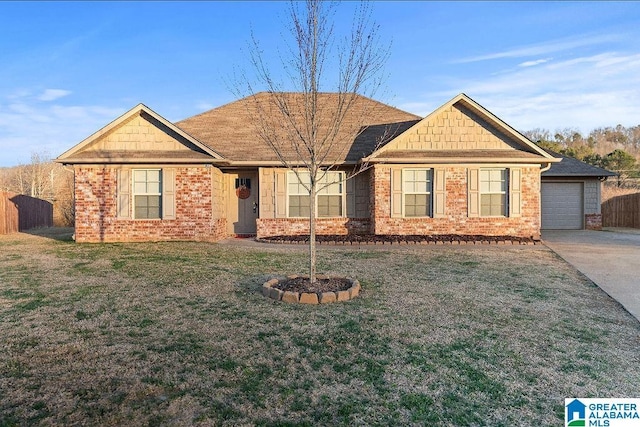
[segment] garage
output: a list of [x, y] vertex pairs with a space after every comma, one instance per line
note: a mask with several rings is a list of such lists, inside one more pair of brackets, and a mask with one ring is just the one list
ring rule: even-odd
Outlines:
[[543, 182], [541, 193], [542, 229], [555, 230], [582, 229], [584, 215], [583, 210], [584, 190], [582, 182]]
[[541, 174], [541, 229], [546, 230], [574, 230], [587, 228], [592, 229], [599, 229], [602, 223], [601, 212], [601, 183], [615, 173], [590, 165], [575, 159], [550, 152], [555, 156], [562, 158], [561, 162], [553, 163], [550, 168]]

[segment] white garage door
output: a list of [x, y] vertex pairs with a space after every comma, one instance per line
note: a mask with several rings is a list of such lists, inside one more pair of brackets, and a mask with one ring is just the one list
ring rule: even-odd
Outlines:
[[583, 229], [583, 183], [548, 183], [542, 182], [541, 192], [542, 229]]

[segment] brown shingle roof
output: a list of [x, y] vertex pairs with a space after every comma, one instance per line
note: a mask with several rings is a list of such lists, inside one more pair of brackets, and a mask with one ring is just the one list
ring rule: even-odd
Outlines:
[[519, 150], [511, 149], [471, 149], [467, 150], [424, 150], [420, 151], [414, 150], [395, 150], [385, 152], [381, 157], [387, 159], [434, 159], [432, 160], [457, 158], [462, 159], [518, 159], [537, 160], [542, 157], [537, 154]]
[[[299, 93], [285, 93], [275, 94], [264, 92], [239, 100], [178, 122], [177, 126], [230, 161], [278, 161], [277, 155], [273, 151], [260, 137], [257, 129], [263, 124], [276, 130], [275, 137], [281, 141], [286, 141], [292, 129], [274, 104], [276, 97], [280, 97], [292, 112], [292, 120], [300, 124], [304, 122], [303, 115], [307, 110], [305, 106], [305, 97]], [[385, 142], [407, 129], [418, 121], [420, 117], [359, 95], [354, 95], [353, 103], [335, 137], [336, 144], [328, 150], [327, 161], [356, 161], [372, 153], [381, 142]], [[319, 93], [318, 98], [318, 135], [325, 135], [331, 132], [331, 123], [335, 123], [335, 115], [339, 100], [339, 95], [335, 93]], [[287, 159], [295, 160], [295, 153], [290, 148], [284, 147]]]

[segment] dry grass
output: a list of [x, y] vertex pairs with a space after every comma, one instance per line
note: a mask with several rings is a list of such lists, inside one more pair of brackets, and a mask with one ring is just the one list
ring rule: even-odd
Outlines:
[[79, 245], [64, 239], [65, 234], [44, 230], [37, 235], [17, 234], [0, 237], [0, 343], [0, 425], [471, 425], [561, 425], [565, 397], [637, 397], [640, 393], [640, 324], [617, 304], [544, 247], [423, 247], [347, 249], [320, 248], [319, 271], [357, 276], [364, 288], [362, 296], [350, 302], [325, 306], [286, 305], [260, 296], [260, 283], [278, 273], [304, 272], [305, 256], [301, 247], [267, 246], [248, 247], [227, 244], [181, 243]]

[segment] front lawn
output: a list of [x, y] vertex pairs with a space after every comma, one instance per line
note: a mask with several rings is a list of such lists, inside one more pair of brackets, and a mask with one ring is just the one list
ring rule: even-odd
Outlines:
[[640, 324], [617, 303], [543, 246], [428, 246], [341, 248], [319, 247], [318, 271], [358, 277], [364, 290], [359, 298], [348, 302], [323, 306], [287, 305], [261, 296], [261, 282], [279, 273], [305, 273], [305, 247], [198, 243], [76, 244], [57, 231], [45, 230], [35, 235], [17, 234], [0, 237], [0, 426], [25, 425], [465, 425], [562, 425], [565, 397], [640, 397]]

